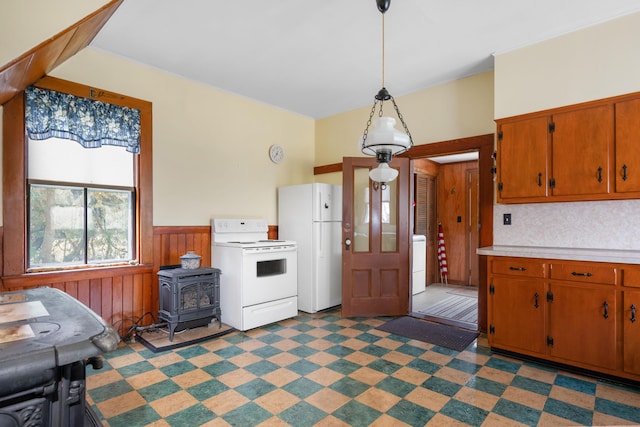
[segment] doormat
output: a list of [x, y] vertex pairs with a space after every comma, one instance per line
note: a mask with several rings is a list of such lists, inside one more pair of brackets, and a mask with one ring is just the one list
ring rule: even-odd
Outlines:
[[431, 316], [455, 320], [464, 322], [477, 324], [478, 314], [478, 302], [477, 298], [456, 295], [447, 298], [437, 303], [420, 310], [419, 313]]
[[461, 329], [454, 327], [438, 324], [406, 316], [402, 316], [391, 320], [376, 328], [383, 331], [433, 344], [442, 347], [458, 351], [463, 351], [479, 336], [478, 332]]
[[173, 337], [173, 341], [169, 340], [169, 329], [157, 329], [153, 331], [146, 331], [136, 337], [137, 339], [150, 350], [155, 353], [170, 350], [198, 343], [219, 337], [235, 331], [234, 327], [222, 323], [222, 328], [218, 328], [220, 323], [216, 322], [209, 325], [175, 332]]

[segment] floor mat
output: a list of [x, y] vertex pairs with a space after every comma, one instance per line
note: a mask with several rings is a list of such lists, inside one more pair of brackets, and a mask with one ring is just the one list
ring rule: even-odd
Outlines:
[[398, 335], [426, 342], [457, 351], [461, 351], [466, 348], [478, 337], [479, 333], [474, 331], [465, 330], [453, 327], [434, 323], [418, 319], [411, 317], [406, 316], [393, 319], [375, 328]]
[[234, 328], [223, 323], [221, 329], [217, 322], [209, 325], [185, 330], [174, 333], [173, 341], [169, 341], [169, 331], [166, 329], [159, 329], [152, 331], [147, 331], [139, 335], [137, 339], [150, 350], [153, 352], [158, 352], [170, 350], [201, 342], [225, 335], [236, 330]]
[[427, 307], [419, 311], [420, 313], [432, 316], [450, 319], [470, 323], [477, 323], [478, 313], [478, 302], [477, 298], [468, 297], [457, 295], [447, 298], [433, 305]]

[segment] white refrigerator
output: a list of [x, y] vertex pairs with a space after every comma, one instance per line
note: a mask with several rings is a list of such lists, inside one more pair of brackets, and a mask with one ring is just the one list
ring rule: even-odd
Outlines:
[[342, 300], [342, 231], [341, 227], [342, 215], [342, 187], [338, 185], [318, 183], [278, 187], [278, 233], [279, 239], [296, 241], [298, 251], [298, 307], [301, 311], [312, 313], [339, 305]]

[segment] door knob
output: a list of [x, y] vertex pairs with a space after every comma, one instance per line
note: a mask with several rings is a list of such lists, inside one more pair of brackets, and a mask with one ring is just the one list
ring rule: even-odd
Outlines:
[[348, 238], [346, 238], [345, 241], [345, 250], [349, 250], [351, 245], [351, 240]]

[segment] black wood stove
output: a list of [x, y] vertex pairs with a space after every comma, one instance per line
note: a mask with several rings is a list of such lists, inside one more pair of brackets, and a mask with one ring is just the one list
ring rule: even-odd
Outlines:
[[200, 268], [194, 269], [171, 268], [158, 271], [160, 300], [158, 319], [168, 323], [170, 334], [169, 338], [172, 342], [175, 331], [207, 325], [214, 319], [218, 320], [220, 328], [222, 325], [220, 303], [220, 270], [215, 268]]

